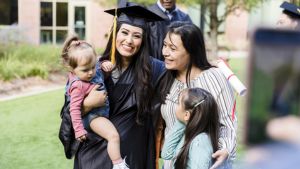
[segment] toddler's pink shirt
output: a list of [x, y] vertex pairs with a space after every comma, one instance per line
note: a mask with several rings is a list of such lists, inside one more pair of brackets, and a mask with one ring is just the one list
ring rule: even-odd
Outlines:
[[84, 128], [82, 121], [82, 115], [81, 110], [84, 99], [92, 89], [95, 85], [91, 83], [80, 80], [75, 80], [77, 77], [73, 75], [75, 74], [70, 73], [69, 76], [69, 82], [73, 82], [70, 87], [69, 92], [68, 90], [71, 99], [70, 100], [70, 113], [72, 121], [72, 123], [75, 133], [75, 137], [78, 138], [83, 135], [87, 134], [87, 132]]

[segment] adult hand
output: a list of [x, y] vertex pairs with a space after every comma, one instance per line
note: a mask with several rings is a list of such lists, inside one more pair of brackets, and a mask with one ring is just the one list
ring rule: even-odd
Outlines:
[[229, 155], [227, 150], [225, 149], [221, 149], [223, 150], [219, 150], [212, 154], [212, 156], [215, 160], [216, 159], [214, 164], [213, 165], [210, 169], [215, 169], [220, 166], [221, 166], [222, 163], [227, 159]]
[[283, 141], [298, 144], [300, 144], [300, 135], [296, 133], [298, 133], [300, 129], [300, 118], [296, 116], [292, 115], [288, 115], [290, 116], [275, 118], [269, 121], [267, 125], [267, 134], [272, 138], [275, 140]]
[[107, 92], [102, 90], [103, 91], [98, 91], [97, 89], [101, 86], [99, 85], [95, 85], [95, 86], [84, 100], [83, 105], [83, 115], [88, 112], [92, 109], [98, 107], [100, 107], [105, 105], [105, 101], [107, 98]]

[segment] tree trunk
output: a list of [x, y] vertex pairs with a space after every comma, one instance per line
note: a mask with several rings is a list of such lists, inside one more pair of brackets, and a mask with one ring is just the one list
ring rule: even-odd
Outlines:
[[201, 4], [200, 9], [200, 28], [203, 34], [205, 33], [204, 27], [205, 29], [204, 25], [205, 27], [205, 19], [206, 5], [205, 4]]
[[209, 55], [209, 60], [214, 60], [218, 58], [217, 54], [218, 52], [218, 38], [217, 40], [218, 34], [218, 19], [217, 14], [218, 0], [211, 0], [210, 2], [211, 4], [209, 5], [210, 9], [210, 37], [211, 45], [210, 47], [211, 51]]

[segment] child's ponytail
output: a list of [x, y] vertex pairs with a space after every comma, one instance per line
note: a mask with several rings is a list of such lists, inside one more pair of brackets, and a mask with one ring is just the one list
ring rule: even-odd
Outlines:
[[61, 56], [63, 63], [63, 65], [68, 66], [69, 66], [68, 61], [69, 63], [68, 50], [69, 48], [72, 43], [72, 42], [77, 41], [79, 41], [79, 37], [78, 36], [73, 34], [73, 35], [68, 36], [63, 45], [63, 47], [62, 51]]

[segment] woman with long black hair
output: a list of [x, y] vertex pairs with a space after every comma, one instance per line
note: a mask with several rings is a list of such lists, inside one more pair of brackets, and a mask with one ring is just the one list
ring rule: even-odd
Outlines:
[[[218, 142], [218, 150], [212, 155], [215, 161], [213, 168], [226, 161], [231, 162], [231, 160], [235, 158], [236, 148], [236, 134], [237, 120], [234, 105], [234, 92], [231, 86], [223, 74], [220, 69], [212, 66], [207, 59], [204, 39], [201, 30], [193, 24], [181, 22], [174, 22], [169, 26], [169, 30], [164, 40], [164, 44], [162, 52], [165, 59], [165, 66], [167, 70], [166, 74], [160, 84], [161, 98], [162, 102], [161, 109], [161, 113], [166, 125], [164, 136], [167, 136], [174, 126], [176, 117], [175, 116], [175, 112], [178, 102], [178, 97], [181, 91], [186, 88], [203, 88], [212, 94], [217, 103], [219, 111], [219, 122], [220, 124]], [[169, 160], [164, 160], [164, 168], [168, 169], [172, 164]]]
[[[131, 169], [155, 169], [155, 151], [154, 132], [152, 120], [150, 113], [152, 109], [152, 101], [153, 88], [164, 71], [164, 65], [161, 61], [151, 58], [149, 54], [148, 43], [148, 32], [146, 22], [151, 21], [162, 20], [162, 18], [143, 7], [137, 4], [125, 1], [121, 1], [118, 8], [104, 11], [110, 14], [117, 15], [116, 36], [111, 35], [105, 51], [100, 60], [103, 64], [107, 59], [115, 63], [115, 68], [110, 72], [105, 79], [105, 84], [107, 89], [110, 106], [110, 113], [109, 120], [113, 123], [120, 135], [120, 147], [122, 157], [126, 157], [125, 160]], [[112, 164], [105, 150], [107, 145], [106, 141], [102, 138], [97, 136], [92, 132], [88, 132], [87, 139], [80, 148], [75, 157], [75, 163], [74, 165], [76, 169], [112, 169]], [[101, 105], [98, 94], [92, 91], [90, 95], [85, 100], [83, 104], [86, 112], [97, 105]], [[115, 52], [115, 57], [111, 54]]]

